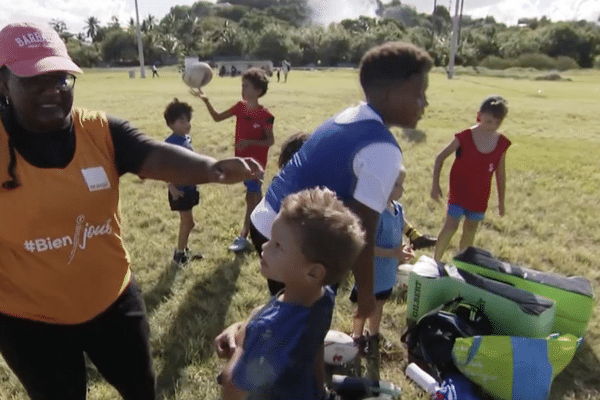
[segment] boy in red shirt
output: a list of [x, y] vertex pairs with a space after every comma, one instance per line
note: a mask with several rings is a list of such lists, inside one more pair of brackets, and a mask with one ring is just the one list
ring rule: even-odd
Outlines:
[[440, 261], [452, 237], [458, 228], [461, 218], [465, 216], [462, 234], [459, 245], [460, 250], [473, 245], [474, 239], [479, 223], [484, 217], [490, 194], [492, 177], [495, 172], [498, 195], [498, 214], [503, 217], [505, 210], [504, 204], [505, 192], [505, 154], [511, 143], [505, 136], [497, 131], [508, 112], [506, 100], [499, 96], [489, 96], [484, 100], [477, 114], [477, 125], [455, 135], [453, 141], [449, 144], [437, 155], [434, 167], [431, 197], [438, 202], [442, 195], [439, 180], [439, 175], [444, 161], [450, 154], [457, 153], [450, 174], [450, 185], [447, 217], [444, 225], [438, 236], [438, 240], [434, 252], [434, 259]]
[[[259, 104], [258, 100], [268, 91], [268, 79], [265, 71], [259, 68], [249, 68], [242, 76], [242, 100], [223, 112], [217, 112], [210, 102], [208, 97], [199, 89], [191, 92], [204, 101], [213, 120], [217, 122], [236, 116], [235, 148], [235, 155], [241, 157], [253, 157], [264, 169], [266, 166], [268, 150], [274, 143], [273, 127], [274, 117], [266, 108]], [[248, 241], [250, 214], [262, 198], [261, 185], [261, 178], [243, 182], [247, 187], [246, 198], [246, 212], [242, 228], [239, 235], [228, 249], [235, 252], [244, 251], [250, 243]]]

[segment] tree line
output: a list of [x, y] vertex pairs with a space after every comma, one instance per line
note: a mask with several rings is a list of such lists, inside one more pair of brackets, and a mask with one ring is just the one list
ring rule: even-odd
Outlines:
[[[361, 16], [324, 26], [311, 22], [312, 13], [307, 0], [219, 0], [215, 3], [199, 1], [190, 6], [176, 6], [160, 21], [150, 14], [143, 20], [140, 27], [144, 48], [144, 58], [148, 63], [162, 65], [179, 63], [185, 56], [197, 56], [203, 60], [227, 57], [240, 58], [271, 59], [276, 65], [286, 58], [294, 65], [332, 66], [358, 63], [363, 53], [374, 45], [393, 40], [408, 41], [427, 49], [435, 61], [436, 66], [448, 65], [452, 27], [452, 18], [446, 6], [438, 5], [431, 14], [417, 12], [415, 8], [398, 0], [385, 4], [378, 0], [372, 0], [377, 9], [375, 18]], [[545, 17], [538, 19], [522, 19], [517, 26], [507, 26], [491, 17], [476, 19], [466, 15], [461, 17], [457, 65], [503, 68], [514, 66], [560, 69], [600, 67], [600, 28], [597, 23], [585, 21], [553, 22]], [[51, 24], [64, 40], [73, 59], [82, 67], [132, 65], [138, 63], [136, 25], [133, 19], [124, 24], [115, 16], [105, 25], [101, 25], [95, 16], [86, 19], [84, 31], [76, 34], [69, 32], [65, 22], [52, 19]]]

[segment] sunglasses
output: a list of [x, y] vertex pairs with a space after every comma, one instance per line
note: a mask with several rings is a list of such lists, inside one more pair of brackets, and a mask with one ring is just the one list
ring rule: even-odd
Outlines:
[[14, 75], [24, 89], [28, 91], [44, 91], [50, 88], [55, 88], [62, 92], [66, 92], [72, 90], [75, 84], [76, 78], [73, 74], [63, 74], [59, 75], [39, 75], [28, 77], [21, 77]]

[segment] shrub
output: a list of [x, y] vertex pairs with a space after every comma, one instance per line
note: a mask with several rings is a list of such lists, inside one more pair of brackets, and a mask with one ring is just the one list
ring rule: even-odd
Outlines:
[[526, 53], [528, 54], [523, 54], [518, 57], [515, 62], [515, 65], [519, 67], [528, 68], [528, 67], [533, 68], [540, 70], [548, 70], [557, 69], [557, 61], [549, 56], [545, 54], [539, 53]]
[[510, 60], [506, 60], [495, 56], [488, 56], [482, 60], [479, 64], [481, 66], [489, 69], [504, 70], [509, 68], [513, 66]]
[[556, 61], [557, 69], [560, 71], [564, 71], [572, 69], [579, 69], [580, 67], [576, 60], [571, 57], [565, 56], [557, 56]]

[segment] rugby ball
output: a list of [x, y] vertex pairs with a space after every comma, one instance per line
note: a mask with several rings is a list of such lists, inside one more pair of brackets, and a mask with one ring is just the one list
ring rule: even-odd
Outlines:
[[208, 84], [211, 80], [213, 76], [212, 69], [209, 64], [202, 62], [191, 64], [186, 66], [182, 76], [182, 78], [185, 84], [192, 88], [200, 88]]
[[357, 356], [359, 349], [350, 336], [340, 331], [330, 330], [325, 337], [324, 346], [324, 362], [330, 365], [342, 365], [351, 362]]

